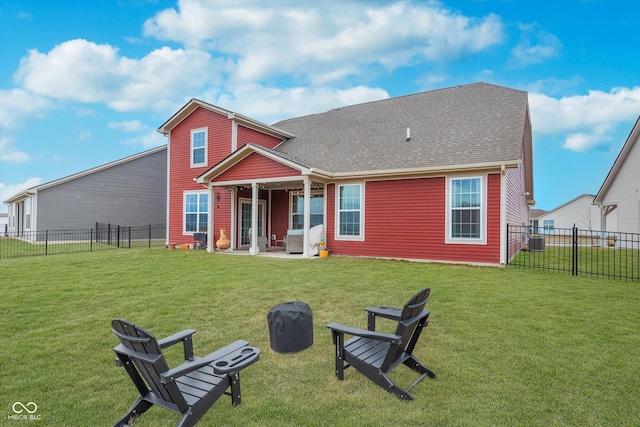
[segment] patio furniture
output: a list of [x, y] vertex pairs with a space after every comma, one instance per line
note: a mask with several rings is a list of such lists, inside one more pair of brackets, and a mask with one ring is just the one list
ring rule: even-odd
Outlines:
[[[368, 330], [360, 329], [333, 323], [326, 325], [332, 331], [332, 339], [336, 349], [335, 354], [335, 376], [340, 380], [344, 380], [344, 369], [351, 366], [385, 390], [404, 400], [413, 400], [413, 396], [408, 392], [416, 385], [426, 377], [435, 378], [435, 373], [421, 364], [419, 360], [412, 354], [423, 328], [427, 326], [428, 322], [429, 311], [424, 309], [431, 290], [427, 287], [419, 292], [408, 301], [402, 309], [387, 307], [369, 307], [365, 309], [368, 313]], [[420, 377], [404, 390], [389, 378], [388, 373], [402, 364], [419, 373]], [[397, 324], [394, 334], [375, 332], [375, 321], [377, 317], [394, 320]], [[345, 333], [354, 337], [345, 342], [344, 337]]]
[[270, 346], [272, 350], [281, 353], [291, 353], [301, 351], [309, 347], [313, 344], [313, 317], [311, 309], [309, 305], [303, 302], [297, 301], [293, 302], [288, 302], [274, 306], [267, 314], [270, 338]]
[[285, 238], [286, 242], [286, 254], [299, 254], [303, 253], [303, 244], [304, 236], [303, 234], [304, 230], [300, 229], [292, 229], [288, 230]]
[[[304, 229], [289, 229], [285, 237], [286, 243], [285, 245], [287, 254], [294, 254], [303, 253], [304, 237]], [[313, 256], [318, 255], [319, 251], [319, 244], [324, 237], [324, 224], [319, 224], [309, 229], [309, 246], [308, 255]]]
[[[240, 370], [256, 362], [259, 357], [260, 350], [254, 347], [250, 347], [246, 341], [238, 340], [202, 358], [194, 357], [192, 337], [196, 330], [185, 330], [160, 340], [144, 329], [123, 319], [113, 319], [112, 324], [112, 332], [119, 338], [120, 343], [114, 350], [117, 356], [116, 365], [124, 367], [140, 394], [125, 416], [120, 419], [114, 426], [126, 426], [155, 404], [181, 414], [182, 418], [178, 425], [182, 427], [193, 426], [223, 394], [230, 395], [233, 407], [241, 403], [240, 381]], [[185, 362], [174, 369], [169, 368], [161, 350], [182, 342]]]

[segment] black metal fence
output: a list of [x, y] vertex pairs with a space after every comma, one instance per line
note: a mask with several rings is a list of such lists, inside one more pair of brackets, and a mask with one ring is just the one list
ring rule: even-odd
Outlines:
[[6, 231], [0, 239], [0, 259], [58, 254], [64, 253], [85, 252], [120, 249], [164, 247], [166, 243], [166, 225], [162, 224], [138, 226], [124, 226], [96, 223], [95, 229], [83, 229], [48, 230], [14, 233]]
[[565, 273], [577, 276], [593, 276], [640, 282], [640, 234], [631, 233], [582, 230], [575, 227], [569, 229], [557, 228], [544, 230], [540, 229], [533, 233], [531, 227], [507, 225], [507, 236], [508, 264], [517, 267], [540, 269]]

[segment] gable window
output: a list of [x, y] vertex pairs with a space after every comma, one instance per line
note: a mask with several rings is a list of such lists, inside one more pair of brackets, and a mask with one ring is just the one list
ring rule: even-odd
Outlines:
[[184, 194], [184, 233], [207, 232], [208, 224], [208, 192], [191, 192]]
[[207, 166], [207, 132], [208, 134], [207, 128], [202, 128], [198, 129], [191, 130], [191, 150], [190, 157], [191, 167]]
[[[293, 193], [291, 203], [291, 229], [300, 229], [304, 228], [304, 197], [303, 193]], [[310, 202], [310, 227], [312, 227], [320, 224], [324, 224], [324, 197], [323, 193], [319, 193], [313, 194], [312, 192]]]
[[363, 221], [362, 184], [349, 184], [347, 185], [339, 185], [337, 188], [338, 208], [337, 223], [338, 237], [363, 237]]
[[461, 178], [451, 179], [450, 184], [450, 196], [449, 231], [451, 239], [475, 239], [480, 240], [482, 237], [482, 212], [483, 208], [482, 189], [482, 181], [480, 177], [473, 178]]

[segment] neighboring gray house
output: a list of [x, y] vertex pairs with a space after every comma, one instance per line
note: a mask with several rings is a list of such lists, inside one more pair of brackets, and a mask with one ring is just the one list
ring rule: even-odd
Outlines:
[[537, 217], [538, 226], [537, 233], [553, 233], [553, 229], [570, 229], [575, 225], [578, 229], [595, 231], [599, 229], [600, 219], [599, 221], [600, 213], [598, 207], [593, 205], [594, 195], [590, 194], [583, 194], [549, 211], [543, 213]]
[[606, 231], [630, 233], [640, 233], [640, 115], [595, 198], [594, 203], [601, 208], [601, 229]]
[[8, 233], [36, 241], [35, 232], [44, 230], [85, 229], [95, 228], [96, 222], [127, 226], [166, 223], [167, 147], [162, 146], [56, 180], [33, 187], [19, 193], [4, 201], [8, 208]]

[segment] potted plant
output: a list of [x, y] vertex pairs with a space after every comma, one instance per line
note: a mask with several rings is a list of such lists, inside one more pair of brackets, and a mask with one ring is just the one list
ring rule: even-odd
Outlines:
[[327, 258], [329, 255], [329, 251], [327, 248], [325, 239], [322, 239], [319, 244], [319, 256], [322, 258]]

